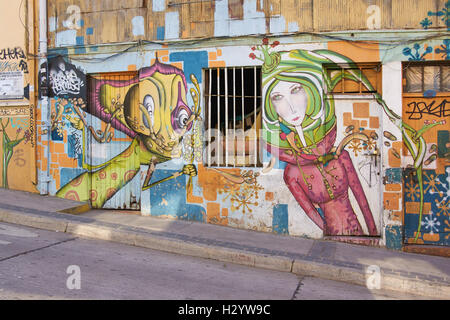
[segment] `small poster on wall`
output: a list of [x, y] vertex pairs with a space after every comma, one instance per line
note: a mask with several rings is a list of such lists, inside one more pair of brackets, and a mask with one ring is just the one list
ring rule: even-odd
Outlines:
[[11, 71], [7, 72], [0, 72], [0, 100], [23, 99], [24, 97], [24, 90], [23, 83], [24, 85], [23, 73], [20, 71]]

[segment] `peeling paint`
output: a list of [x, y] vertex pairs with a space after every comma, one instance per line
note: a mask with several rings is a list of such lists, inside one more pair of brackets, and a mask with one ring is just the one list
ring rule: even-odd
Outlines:
[[132, 32], [134, 36], [145, 35], [144, 18], [145, 17], [140, 16], [136, 16], [131, 20], [132, 24]]
[[56, 33], [56, 45], [59, 46], [72, 46], [77, 44], [76, 40], [77, 36], [77, 30], [65, 30]]

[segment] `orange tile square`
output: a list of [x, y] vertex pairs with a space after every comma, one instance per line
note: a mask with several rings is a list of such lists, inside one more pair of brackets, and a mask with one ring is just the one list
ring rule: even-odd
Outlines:
[[54, 148], [55, 152], [59, 153], [63, 153], [65, 152], [64, 143], [54, 143]]
[[369, 125], [371, 129], [378, 129], [379, 127], [379, 118], [377, 117], [370, 117], [369, 120]]
[[343, 123], [345, 127], [346, 127], [350, 125], [352, 120], [353, 120], [352, 118], [352, 114], [349, 112], [344, 112], [343, 115]]
[[66, 155], [67, 154], [60, 154], [59, 157], [59, 163], [60, 167], [71, 168], [75, 168], [78, 166], [78, 162], [76, 158], [71, 158]]
[[369, 118], [370, 115], [369, 110], [370, 110], [369, 107], [370, 107], [369, 103], [353, 103], [353, 116], [357, 118]]
[[400, 184], [386, 184], [385, 186], [385, 190], [388, 191], [401, 191], [402, 188]]
[[158, 49], [157, 54], [159, 58], [165, 56], [166, 56], [170, 53], [169, 52], [168, 50], [159, 50]]
[[385, 192], [384, 195], [383, 204], [384, 202], [384, 209], [390, 210], [394, 210], [398, 211], [399, 209], [399, 201], [401, 197], [402, 196], [398, 193], [393, 193]]
[[207, 203], [207, 222], [210, 223], [214, 222], [215, 221], [219, 221], [220, 219], [220, 204], [211, 202]]
[[425, 241], [429, 241], [436, 242], [440, 240], [440, 236], [439, 233], [433, 233], [435, 234], [428, 233], [424, 233], [423, 236], [423, 240]]
[[217, 59], [217, 55], [216, 52], [209, 52], [208, 55], [209, 60], [215, 60]]
[[403, 212], [401, 211], [393, 211], [391, 215], [390, 214], [390, 219], [394, 221], [397, 221], [402, 222], [403, 220]]
[[[406, 213], [409, 214], [419, 214], [420, 210], [420, 202], [406, 202], [405, 205]], [[431, 203], [427, 202], [425, 202], [423, 206], [423, 214], [427, 214], [430, 212], [431, 208]]]
[[51, 163], [58, 163], [58, 154], [53, 152], [52, 154], [51, 152], [51, 158], [50, 156], [51, 160]]
[[[401, 165], [401, 159], [394, 155], [396, 154], [400, 156], [402, 155], [400, 155], [402, 148], [402, 142], [398, 141], [392, 143], [392, 147], [388, 152], [388, 162], [390, 167], [400, 167]], [[394, 151], [395, 149], [395, 153]]]
[[224, 67], [226, 66], [225, 61], [209, 61], [209, 67], [214, 68], [214, 67], [218, 68], [220, 67]]
[[272, 192], [266, 192], [265, 195], [265, 200], [268, 201], [273, 201], [274, 197], [274, 193]]
[[172, 63], [171, 64], [171, 65], [176, 67], [177, 68], [181, 70], [183, 70], [183, 63], [181, 62], [174, 62]]

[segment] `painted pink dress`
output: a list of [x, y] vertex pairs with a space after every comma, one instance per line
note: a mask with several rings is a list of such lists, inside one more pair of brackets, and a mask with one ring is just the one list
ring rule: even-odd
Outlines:
[[[369, 235], [374, 236], [378, 234], [373, 216], [358, 176], [348, 152], [343, 150], [339, 157], [324, 164], [318, 161], [320, 155], [328, 154], [332, 148], [336, 139], [336, 126], [335, 126], [314, 149], [309, 148], [313, 154], [297, 154], [292, 150], [278, 148], [267, 144], [268, 151], [287, 163], [284, 173], [284, 180], [293, 195], [308, 216], [319, 228], [323, 230], [325, 235], [364, 235], [363, 230], [351, 205], [348, 193], [350, 187], [358, 203], [368, 228]], [[316, 205], [322, 210], [324, 218], [319, 214]]]

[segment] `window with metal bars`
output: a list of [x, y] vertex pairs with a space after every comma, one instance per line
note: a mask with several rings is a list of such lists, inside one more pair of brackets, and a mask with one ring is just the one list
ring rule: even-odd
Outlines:
[[204, 161], [205, 166], [234, 167], [261, 167], [262, 163], [260, 146], [261, 112], [262, 99], [261, 86], [261, 67], [229, 67], [227, 68], [216, 68], [204, 69], [205, 132], [206, 146]]
[[[365, 94], [378, 92], [381, 93], [381, 84], [382, 80], [381, 73], [381, 65], [378, 63], [358, 63], [357, 65], [347, 66], [325, 66], [326, 71], [330, 79], [337, 77], [342, 76], [342, 80], [338, 82], [331, 93], [344, 94]], [[367, 88], [360, 79], [363, 74], [371, 84], [373, 88]], [[355, 81], [343, 76], [346, 72], [357, 78], [359, 81]]]
[[440, 62], [411, 62], [404, 65], [403, 80], [403, 89], [404, 93], [419, 93], [432, 92], [436, 93], [443, 92], [450, 92], [450, 62], [446, 61]]

